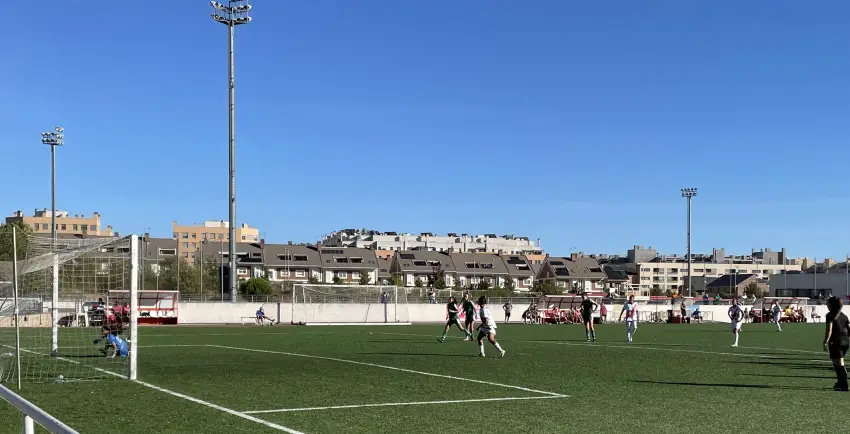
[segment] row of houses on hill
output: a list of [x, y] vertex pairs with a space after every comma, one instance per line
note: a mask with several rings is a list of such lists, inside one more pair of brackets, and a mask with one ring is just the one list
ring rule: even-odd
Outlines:
[[[491, 286], [504, 287], [508, 280], [512, 281], [517, 291], [530, 291], [536, 282], [551, 281], [567, 289], [598, 291], [611, 287], [619, 287], [629, 283], [629, 276], [620, 270], [601, 266], [596, 259], [575, 254], [570, 257], [551, 257], [547, 255], [526, 255], [498, 253], [467, 253], [418, 250], [386, 251], [352, 247], [330, 247], [319, 245], [267, 244], [262, 241], [258, 243], [237, 243], [237, 278], [242, 279], [265, 276], [272, 282], [308, 282], [331, 283], [335, 281], [350, 284], [358, 284], [365, 273], [370, 284], [390, 284], [394, 279], [400, 279], [402, 285], [408, 287], [429, 286], [440, 272], [443, 276], [448, 287], [475, 285], [485, 282]], [[164, 259], [178, 254], [177, 240], [156, 238], [148, 238], [142, 248], [145, 265], [155, 269]], [[194, 253], [205, 261], [226, 264], [229, 256], [226, 244], [211, 243]], [[181, 254], [186, 260], [189, 255]]]

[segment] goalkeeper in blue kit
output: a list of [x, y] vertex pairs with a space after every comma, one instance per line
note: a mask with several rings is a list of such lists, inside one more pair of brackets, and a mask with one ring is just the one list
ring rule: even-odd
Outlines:
[[110, 345], [113, 349], [112, 359], [117, 355], [123, 357], [128, 357], [128, 345], [126, 340], [119, 336], [117, 331], [112, 331], [109, 326], [103, 326], [103, 337], [94, 340], [94, 344], [96, 345], [105, 340], [106, 342], [106, 348], [102, 351], [106, 354]]

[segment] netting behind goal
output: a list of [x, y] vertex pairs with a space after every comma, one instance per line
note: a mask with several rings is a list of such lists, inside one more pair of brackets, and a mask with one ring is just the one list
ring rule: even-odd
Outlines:
[[[136, 303], [108, 303], [110, 291], [128, 291], [135, 294], [138, 280], [136, 237], [53, 239], [19, 233], [15, 237], [18, 261], [0, 262], [0, 319], [0, 382], [16, 380], [18, 366], [22, 382], [57, 382], [135, 377], [135, 363]], [[17, 316], [15, 312], [15, 281], [17, 281]], [[111, 335], [115, 345], [106, 341], [104, 333]], [[20, 365], [16, 364], [18, 350], [20, 355]]]
[[340, 285], [298, 284], [293, 287], [292, 323], [305, 325], [350, 324], [365, 325], [376, 324], [410, 324], [406, 289], [393, 286], [380, 286], [362, 285], [354, 286]]

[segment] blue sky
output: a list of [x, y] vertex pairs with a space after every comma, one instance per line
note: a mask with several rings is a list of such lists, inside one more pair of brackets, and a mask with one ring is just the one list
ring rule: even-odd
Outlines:
[[[768, 0], [729, 1], [537, 0], [531, 1], [255, 0], [252, 24], [236, 29], [238, 222], [260, 227], [270, 242], [312, 241], [330, 230], [348, 227], [414, 232], [510, 233], [542, 239], [544, 248], [556, 255], [573, 250], [620, 254], [633, 244], [651, 245], [670, 254], [685, 249], [685, 204], [678, 191], [683, 187], [699, 187], [693, 213], [693, 244], [697, 252], [720, 246], [739, 254], [756, 247], [788, 248], [791, 256], [842, 257], [850, 250], [850, 233], [843, 223], [850, 208], [847, 175], [850, 129], [850, 2], [838, 0], [816, 2]], [[39, 143], [39, 133], [61, 123], [66, 129], [66, 146], [58, 150], [58, 208], [78, 213], [98, 212], [122, 234], [150, 229], [156, 236], [170, 236], [172, 220], [188, 223], [227, 218], [227, 156], [226, 27], [211, 21], [207, 1], [119, 2], [84, 8], [70, 1], [5, 3], [7, 44], [0, 70], [0, 142], [6, 186], [0, 193], [2, 212], [49, 207], [49, 150]]]

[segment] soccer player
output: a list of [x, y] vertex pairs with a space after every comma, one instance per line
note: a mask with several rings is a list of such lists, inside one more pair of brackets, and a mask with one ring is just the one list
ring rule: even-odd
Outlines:
[[465, 322], [464, 327], [466, 330], [468, 337], [464, 341], [472, 341], [472, 336], [473, 328], [475, 317], [475, 306], [471, 299], [469, 293], [465, 293], [463, 297], [462, 308], [464, 312], [465, 318]]
[[829, 351], [829, 356], [832, 361], [837, 377], [837, 381], [834, 386], [834, 390], [839, 391], [848, 391], [848, 375], [844, 363], [844, 358], [850, 346], [850, 320], [842, 311], [842, 299], [835, 297], [830, 297], [827, 301], [828, 313], [825, 320], [826, 325], [825, 336], [823, 342], [823, 349]]
[[780, 323], [781, 322], [782, 310], [779, 304], [779, 300], [774, 300], [773, 304], [771, 309], [773, 322], [775, 323], [778, 332], [782, 331]]
[[591, 301], [586, 293], [582, 293], [581, 312], [582, 321], [585, 327], [586, 337], [586, 342], [591, 342], [591, 336], [594, 343], [596, 340], [593, 318], [593, 312], [598, 308], [598, 304], [592, 300]]
[[116, 355], [120, 355], [122, 357], [127, 357], [128, 353], [128, 346], [126, 341], [118, 335], [118, 332], [111, 330], [109, 326], [104, 325], [102, 328], [103, 332], [103, 337], [94, 340], [94, 344], [96, 345], [105, 339], [106, 340], [107, 348], [111, 345], [114, 351], [111, 357], [112, 358], [116, 357]]
[[624, 313], [626, 315], [627, 337], [627, 342], [631, 343], [633, 339], [633, 335], [636, 331], [638, 322], [637, 305], [634, 300], [634, 296], [629, 296], [627, 303], [623, 305], [619, 319], [619, 321], [622, 321]]
[[739, 337], [744, 315], [739, 303], [738, 298], [733, 299], [733, 303], [730, 307], [728, 311], [728, 315], [731, 321], [732, 332], [734, 335], [734, 342], [732, 347], [738, 347]]
[[450, 297], [449, 301], [446, 306], [448, 315], [447, 323], [446, 324], [441, 338], [437, 339], [441, 342], [444, 342], [447, 333], [453, 324], [466, 335], [466, 340], [471, 340], [472, 338], [471, 334], [467, 330], [463, 329], [459, 322], [459, 309], [455, 297]]
[[505, 315], [505, 323], [509, 323], [512, 310], [512, 305], [509, 299], [503, 306], [503, 308]]
[[487, 301], [485, 296], [481, 296], [478, 301], [480, 308], [480, 324], [478, 327], [479, 332], [478, 334], [477, 341], [479, 345], [480, 357], [485, 357], [484, 346], [483, 340], [486, 337], [491, 344], [499, 351], [500, 357], [504, 357], [506, 352], [500, 347], [499, 343], [495, 340], [496, 328], [496, 322], [490, 311], [486, 306]]

